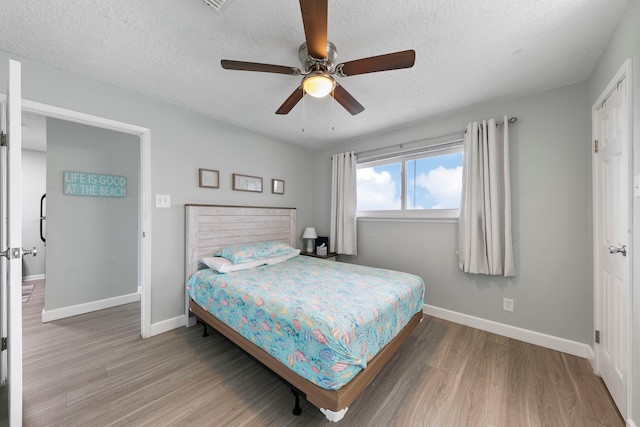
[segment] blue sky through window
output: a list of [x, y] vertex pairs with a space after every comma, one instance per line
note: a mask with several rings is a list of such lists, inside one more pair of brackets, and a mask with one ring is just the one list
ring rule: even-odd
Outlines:
[[[407, 209], [459, 209], [462, 183], [462, 152], [451, 154], [432, 156], [406, 161], [406, 167]], [[358, 210], [401, 210], [401, 162], [384, 165], [358, 169]]]

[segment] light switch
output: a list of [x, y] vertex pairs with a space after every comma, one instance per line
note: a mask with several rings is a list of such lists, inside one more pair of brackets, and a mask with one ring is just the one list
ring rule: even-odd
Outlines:
[[164, 195], [156, 194], [155, 197], [155, 204], [156, 208], [170, 208], [171, 206], [171, 196], [169, 195]]

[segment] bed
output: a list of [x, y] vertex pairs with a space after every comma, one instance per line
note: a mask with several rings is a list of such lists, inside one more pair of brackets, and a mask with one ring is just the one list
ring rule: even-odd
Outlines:
[[[229, 274], [219, 274], [202, 264], [201, 260], [230, 245], [278, 241], [296, 247], [296, 209], [290, 208], [236, 207], [232, 206], [186, 205], [186, 248], [185, 252], [186, 280], [185, 294], [187, 326], [194, 325], [196, 318], [217, 330], [291, 386], [297, 399], [294, 412], [299, 411], [298, 398], [302, 397], [320, 409], [329, 420], [336, 422], [343, 418], [349, 406], [373, 379], [422, 319], [422, 301], [424, 286], [417, 276], [380, 269], [367, 269], [367, 276], [362, 276], [363, 267], [299, 256], [283, 262]], [[407, 290], [394, 293], [411, 293], [406, 303], [390, 301], [392, 316], [373, 308], [380, 323], [365, 337], [364, 329], [349, 333], [350, 326], [334, 326], [332, 330], [316, 327], [313, 315], [319, 302], [309, 297], [314, 290], [341, 293], [348, 289], [333, 290], [332, 274], [340, 274], [341, 281], [356, 289], [359, 282], [389, 282], [390, 289], [401, 286], [390, 283], [397, 278], [410, 280]], [[250, 314], [239, 313], [236, 306], [241, 306], [243, 294], [234, 295], [234, 282], [239, 282], [242, 290], [260, 302]], [[301, 335], [317, 347], [319, 342], [329, 348], [304, 348], [280, 338], [287, 335], [287, 328]], [[304, 300], [293, 308], [279, 306], [280, 300], [290, 300], [300, 288], [297, 283], [304, 285]], [[346, 311], [333, 298], [331, 305], [332, 312], [323, 315], [329, 319]], [[349, 301], [362, 301], [363, 311], [368, 299], [375, 299], [371, 290], [359, 297], [355, 294], [349, 297]], [[253, 292], [273, 292], [273, 286], [279, 292], [286, 291], [288, 296], [280, 298], [269, 293], [253, 296]], [[360, 314], [354, 313], [352, 324], [362, 323]], [[345, 342], [358, 350], [345, 349]], [[331, 344], [332, 334], [338, 341]], [[421, 286], [416, 290], [416, 280]], [[294, 310], [298, 314], [289, 316]]]

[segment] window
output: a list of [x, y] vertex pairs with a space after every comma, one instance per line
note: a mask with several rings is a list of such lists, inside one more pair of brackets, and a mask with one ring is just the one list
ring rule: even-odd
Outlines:
[[357, 172], [357, 207], [358, 211], [369, 210], [373, 211], [388, 210], [397, 210], [401, 209], [401, 188], [402, 176], [401, 171], [402, 167], [402, 163], [392, 163], [377, 166], [363, 167], [359, 166]]
[[402, 154], [370, 161], [364, 160], [358, 165], [357, 178], [357, 201], [358, 217], [419, 218], [458, 218], [461, 198], [463, 154], [461, 142], [443, 147], [415, 150], [410, 154]]

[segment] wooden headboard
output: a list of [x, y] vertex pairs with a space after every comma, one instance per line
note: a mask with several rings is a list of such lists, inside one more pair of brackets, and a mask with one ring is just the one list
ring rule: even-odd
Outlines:
[[185, 284], [192, 275], [202, 267], [199, 262], [201, 258], [212, 255], [219, 249], [227, 245], [273, 241], [283, 241], [295, 247], [297, 242], [296, 229], [296, 208], [226, 206], [216, 205], [203, 205], [187, 204], [185, 218], [186, 233], [185, 242]]

